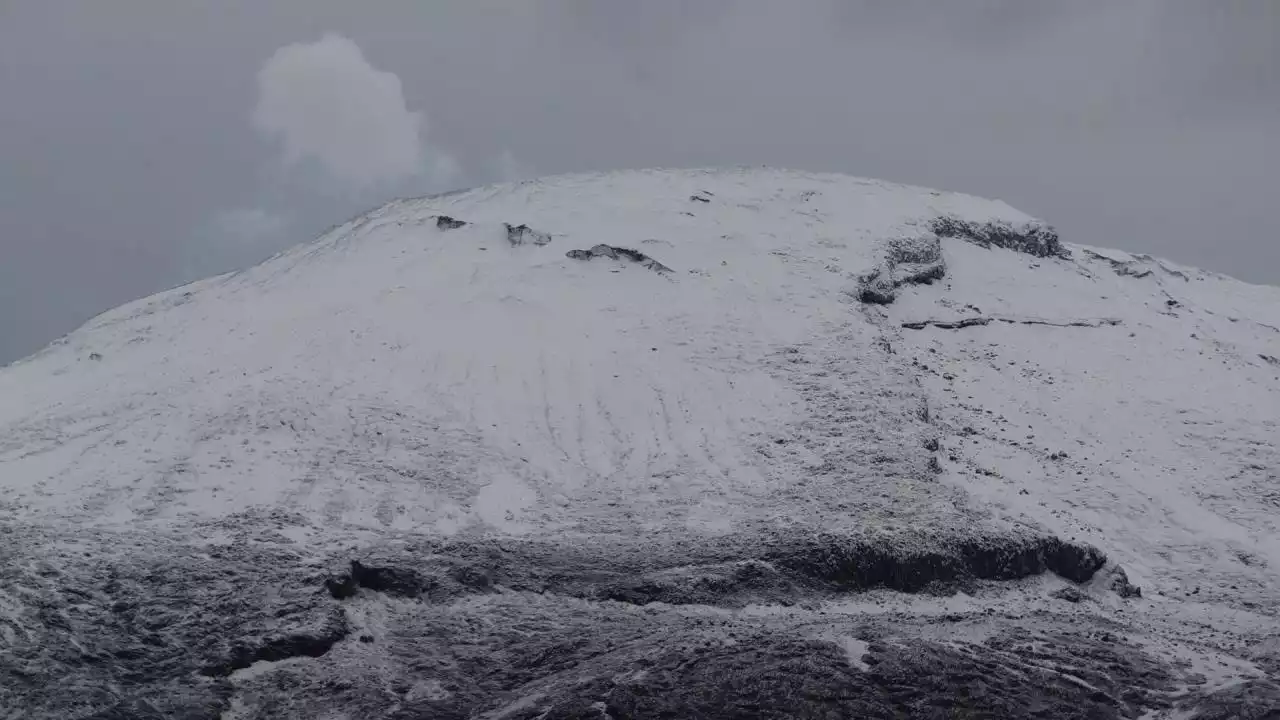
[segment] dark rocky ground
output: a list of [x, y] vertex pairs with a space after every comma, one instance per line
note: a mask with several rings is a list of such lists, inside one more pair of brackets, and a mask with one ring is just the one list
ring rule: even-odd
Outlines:
[[[1187, 718], [1280, 718], [1280, 686], [1266, 679], [1202, 693], [1186, 669], [1144, 649], [1122, 626], [1104, 617], [1009, 608], [930, 613], [887, 607], [875, 614], [829, 611], [819, 603], [878, 588], [931, 595], [992, 592], [1006, 582], [1050, 571], [1071, 581], [1088, 581], [1106, 561], [1099, 552], [1048, 538], [913, 539], [909, 542], [830, 537], [733, 538], [716, 544], [658, 544], [567, 549], [556, 543], [475, 538], [447, 542], [410, 539], [313, 555], [263, 526], [224, 543], [199, 546], [157, 533], [58, 532], [10, 524], [0, 530], [0, 709], [4, 718], [112, 719], [425, 718], [1122, 718], [1181, 708]], [[1086, 607], [1090, 598], [1081, 591], [1059, 602], [1065, 608]]]

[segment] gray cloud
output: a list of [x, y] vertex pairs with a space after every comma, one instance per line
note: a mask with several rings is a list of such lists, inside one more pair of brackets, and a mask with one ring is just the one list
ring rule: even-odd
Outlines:
[[[660, 165], [770, 164], [854, 173], [999, 197], [1059, 225], [1067, 239], [1154, 253], [1261, 282], [1280, 282], [1280, 250], [1271, 219], [1280, 136], [1280, 5], [1270, 0], [977, 0], [960, 4], [919, 0], [646, 0], [459, 0], [455, 2], [299, 0], [170, 3], [19, 0], [0, 6], [0, 265], [0, 362], [26, 354], [99, 310], [175, 283], [260, 259], [384, 198], [433, 191], [432, 157], [455, 158], [458, 186], [538, 173]], [[272, 143], [249, 121], [260, 100], [259, 74], [283, 48], [314, 48], [328, 32], [348, 39], [321, 52], [333, 87], [285, 84], [287, 100], [309, 87], [308, 103], [359, 96], [379, 111], [319, 130], [290, 112], [275, 117]], [[282, 131], [301, 160], [290, 168], [279, 163]], [[288, 218], [269, 232], [248, 232], [261, 218]]]
[[533, 167], [519, 160], [509, 150], [505, 150], [494, 160], [494, 172], [497, 178], [503, 181], [519, 181], [536, 177], [536, 172]]

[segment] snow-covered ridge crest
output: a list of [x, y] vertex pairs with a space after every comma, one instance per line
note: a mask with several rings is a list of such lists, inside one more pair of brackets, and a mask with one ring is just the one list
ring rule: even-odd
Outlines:
[[[990, 233], [1053, 237], [1051, 248], [1058, 248], [1053, 228], [997, 200], [836, 174], [747, 167], [733, 169], [681, 170], [659, 169], [598, 173], [580, 173], [455, 191], [419, 198], [395, 200], [331, 228], [315, 240], [306, 241], [251, 268], [204, 280], [128, 303], [91, 319], [77, 333], [112, 324], [141, 312], [185, 303], [199, 290], [210, 285], [235, 285], [246, 273], [261, 278], [291, 265], [325, 256], [328, 252], [346, 249], [375, 229], [425, 224], [481, 203], [491, 215], [499, 205], [520, 207], [549, 192], [572, 194], [577, 187], [590, 187], [601, 196], [579, 199], [593, 204], [596, 215], [621, 218], [643, 212], [643, 206], [626, 202], [626, 193], [668, 192], [673, 200], [683, 200], [685, 191], [693, 204], [681, 214], [692, 216], [699, 202], [711, 199], [700, 188], [727, 182], [739, 192], [726, 198], [736, 210], [759, 211], [763, 202], [795, 201], [792, 211], [816, 221], [821, 214], [848, 224], [859, 238], [881, 240], [900, 235], [916, 236], [963, 237], [990, 247]], [[836, 209], [826, 206], [851, 200], [852, 204]], [[784, 189], [764, 190], [772, 185], [789, 186], [790, 196]], [[55, 347], [67, 343], [70, 337], [54, 342]], [[1031, 254], [1046, 254], [1030, 248]]]

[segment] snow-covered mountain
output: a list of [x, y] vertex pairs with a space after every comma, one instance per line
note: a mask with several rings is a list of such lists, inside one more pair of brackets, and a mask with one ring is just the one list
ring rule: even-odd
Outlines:
[[559, 177], [388, 204], [253, 268], [169, 291], [113, 310], [0, 375], [0, 708], [13, 718], [194, 718], [947, 717], [965, 707], [972, 717], [1270, 717], [1280, 699], [1280, 291], [1132, 254], [1061, 242], [1049, 226], [996, 201], [835, 175], [756, 169], [727, 171], [644, 171]]

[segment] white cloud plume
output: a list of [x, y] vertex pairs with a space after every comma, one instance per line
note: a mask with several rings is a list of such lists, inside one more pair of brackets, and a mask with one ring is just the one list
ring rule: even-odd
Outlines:
[[421, 113], [408, 110], [399, 77], [373, 67], [353, 41], [337, 34], [327, 34], [316, 42], [293, 44], [278, 49], [258, 72], [258, 101], [252, 116], [253, 125], [263, 134], [281, 139], [287, 164], [314, 159], [339, 183], [357, 189], [422, 177], [434, 183], [447, 182], [458, 166], [450, 156], [424, 142], [425, 120]]

